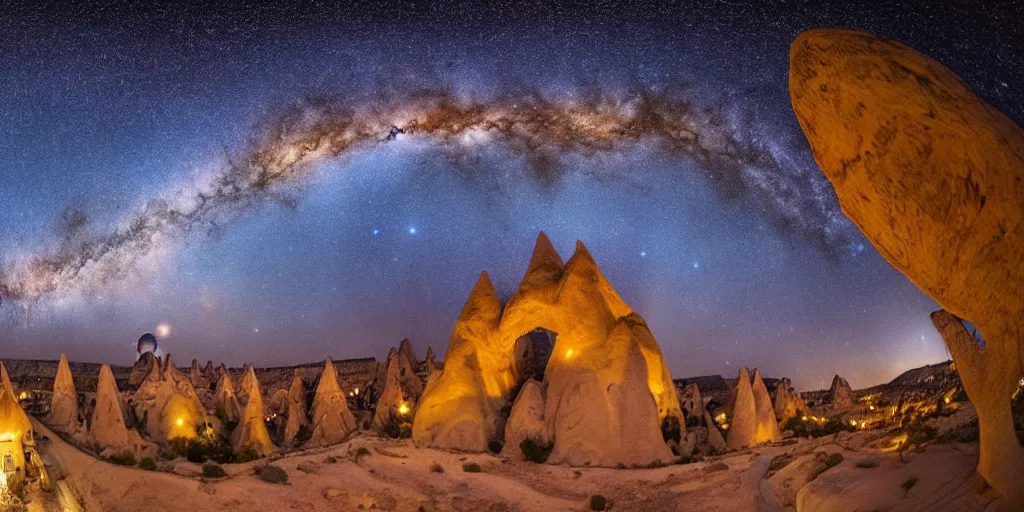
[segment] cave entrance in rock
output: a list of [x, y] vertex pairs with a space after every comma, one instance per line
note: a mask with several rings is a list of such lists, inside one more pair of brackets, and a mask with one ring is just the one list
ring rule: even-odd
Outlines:
[[545, 370], [553, 349], [557, 333], [541, 327], [537, 327], [529, 332], [519, 337], [516, 342], [516, 355], [520, 365], [521, 374], [520, 381], [522, 382], [529, 378], [533, 378], [539, 381], [543, 381]]

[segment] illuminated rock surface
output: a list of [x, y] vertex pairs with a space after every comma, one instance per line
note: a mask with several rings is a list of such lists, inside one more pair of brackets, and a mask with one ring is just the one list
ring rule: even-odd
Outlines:
[[260, 456], [269, 455], [275, 451], [269, 432], [264, 421], [264, 412], [262, 395], [260, 391], [258, 380], [253, 376], [254, 382], [249, 383], [251, 391], [248, 397], [240, 422], [231, 435], [231, 441], [232, 447], [237, 454], [250, 449]]
[[219, 371], [220, 376], [217, 383], [214, 399], [214, 412], [226, 422], [231, 422], [238, 421], [241, 417], [242, 410], [234, 390], [230, 375], [224, 368], [220, 368]]
[[4, 364], [0, 361], [0, 386], [3, 386], [0, 389], [5, 390], [10, 393], [14, 394], [14, 387], [11, 381], [10, 376]]
[[399, 423], [403, 421], [408, 421], [411, 410], [411, 405], [407, 403], [403, 391], [401, 373], [408, 365], [404, 355], [392, 348], [388, 355], [386, 363], [387, 368], [384, 387], [377, 402], [372, 424], [373, 430], [384, 431], [393, 423]]
[[524, 441], [528, 439], [537, 447], [544, 447], [549, 444], [551, 435], [544, 419], [545, 405], [543, 384], [530, 378], [524, 385], [516, 398], [505, 426], [504, 441], [501, 455], [524, 460], [524, 454], [521, 446]]
[[747, 446], [753, 446], [757, 444], [758, 427], [757, 408], [751, 384], [751, 379], [746, 367], [740, 369], [731, 399], [732, 404], [728, 419], [728, 428], [726, 438], [728, 449], [740, 449]]
[[199, 366], [198, 360], [193, 359], [191, 364], [189, 377], [194, 387], [201, 389], [208, 389], [211, 382], [207, 380]]
[[162, 365], [157, 364], [143, 382], [134, 396], [133, 402], [135, 417], [145, 422], [147, 434], [151, 440], [161, 444], [178, 437], [190, 439], [197, 436], [196, 430], [206, 427], [205, 409], [192, 386], [191, 380], [174, 366], [172, 356], [168, 353]]
[[510, 393], [522, 380], [523, 361], [516, 360], [516, 341], [540, 327], [557, 335], [544, 373], [545, 417], [554, 445], [550, 460], [554, 463], [605, 465], [650, 463], [656, 460], [668, 461], [672, 455], [660, 432], [663, 422], [678, 424], [680, 431], [685, 431], [675, 389], [661, 353], [642, 318], [631, 311], [606, 280], [582, 243], [577, 243], [575, 255], [565, 265], [542, 232], [538, 238], [531, 261], [519, 287], [502, 312], [502, 306], [486, 273], [482, 273], [454, 328], [443, 369], [430, 382], [419, 405], [413, 427], [413, 439], [420, 445], [483, 452], [490, 441], [501, 441], [504, 418], [500, 411], [514, 399]]
[[89, 439], [97, 448], [101, 456], [109, 456], [118, 455], [127, 452], [137, 456], [148, 448], [146, 444], [138, 433], [127, 428], [124, 419], [124, 412], [121, 405], [119, 392], [112, 371], [108, 365], [103, 365], [100, 370], [95, 398], [96, 403], [92, 413], [89, 429]]
[[74, 433], [78, 427], [78, 400], [72, 373], [66, 357], [62, 352], [54, 382], [49, 424], [53, 429], [67, 433]]
[[153, 368], [159, 364], [155, 355], [150, 351], [146, 351], [142, 353], [134, 364], [129, 375], [128, 387], [136, 390], [153, 370]]
[[754, 444], [779, 441], [781, 438], [772, 402], [758, 369], [755, 369], [753, 377], [752, 388], [755, 403], [757, 422], [757, 432], [754, 439]]
[[319, 381], [311, 410], [312, 436], [309, 443], [313, 445], [327, 445], [339, 443], [347, 438], [357, 430], [357, 424], [348, 406], [346, 396], [339, 383], [333, 361], [328, 357]]
[[309, 422], [307, 416], [307, 409], [305, 389], [302, 380], [297, 370], [287, 393], [287, 419], [284, 436], [284, 447], [291, 447], [294, 443], [300, 428], [304, 427], [309, 428]]
[[786, 378], [782, 378], [776, 387], [774, 399], [774, 411], [780, 425], [783, 426], [792, 418], [809, 414], [810, 412], [803, 400], [793, 389], [790, 379]]
[[976, 325], [986, 342], [984, 351], [966, 342], [944, 313], [935, 319], [959, 368], [967, 392], [978, 408], [982, 447], [978, 470], [990, 484], [1017, 504], [1024, 504], [1024, 450], [1016, 440], [1009, 412], [1010, 397], [1024, 371], [1024, 334], [1021, 323], [1024, 307], [1024, 175], [1024, 130], [970, 91], [955, 74], [937, 62], [901, 44], [863, 32], [843, 30], [816, 30], [802, 33], [791, 46], [789, 83], [792, 105], [819, 166], [834, 187], [844, 212], [888, 261], [949, 312]]
[[838, 375], [835, 375], [831, 384], [828, 395], [830, 402], [830, 407], [834, 410], [842, 410], [854, 406], [853, 393], [852, 388], [846, 380]]

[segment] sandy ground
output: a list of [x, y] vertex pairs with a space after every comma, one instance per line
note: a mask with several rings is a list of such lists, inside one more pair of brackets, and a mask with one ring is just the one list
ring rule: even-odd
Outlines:
[[[256, 463], [225, 465], [229, 478], [207, 481], [198, 477], [199, 466], [179, 460], [172, 473], [120, 467], [92, 458], [37, 424], [38, 431], [50, 438], [41, 449], [58, 489], [30, 503], [29, 510], [67, 510], [120, 511], [243, 510], [247, 512], [294, 510], [361, 510], [374, 509], [402, 511], [572, 511], [587, 510], [591, 494], [605, 495], [617, 511], [744, 511], [1001, 510], [996, 496], [974, 473], [977, 445], [931, 445], [925, 452], [906, 455], [883, 451], [889, 443], [882, 433], [865, 432], [734, 453], [708, 461], [650, 469], [571, 468], [511, 461], [488, 455], [452, 453], [413, 447], [408, 441], [397, 442], [366, 435], [327, 449], [293, 454], [271, 461], [289, 474], [287, 485], [265, 483], [252, 474]], [[844, 461], [816, 476], [815, 462], [830, 453], [842, 453]], [[483, 470], [479, 473], [463, 472], [463, 462], [477, 462]], [[872, 459], [878, 466], [862, 469], [856, 462]], [[918, 479], [909, 492], [900, 486], [910, 478]], [[352, 454], [365, 447], [370, 453], [357, 459]]]

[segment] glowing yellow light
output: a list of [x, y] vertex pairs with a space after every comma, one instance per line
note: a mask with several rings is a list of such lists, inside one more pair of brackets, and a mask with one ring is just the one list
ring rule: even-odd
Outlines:
[[860, 423], [860, 427], [862, 428], [866, 428], [866, 423], [865, 421], [861, 421]]
[[409, 408], [407, 404], [402, 402], [399, 406], [398, 410], [399, 414], [404, 415], [408, 413], [409, 412]]
[[808, 418], [805, 414], [804, 416], [802, 416], [801, 420], [806, 422], [807, 420], [808, 422]]
[[23, 391], [23, 392], [20, 393], [19, 398], [21, 400], [26, 400], [28, 397], [28, 393]]
[[721, 427], [724, 430], [728, 430], [729, 426], [729, 424], [722, 424]]
[[359, 394], [359, 388], [355, 388], [354, 390], [354, 394], [357, 395]]
[[855, 426], [857, 425], [857, 421], [851, 419], [850, 422], [851, 426]]
[[715, 418], [716, 422], [720, 423], [720, 424], [725, 422], [727, 418], [726, 414], [724, 412], [722, 413], [721, 413]]
[[169, 337], [172, 331], [171, 327], [169, 323], [164, 322], [156, 326], [155, 331], [156, 336], [163, 338]]
[[567, 359], [571, 358], [574, 354], [575, 353], [573, 349], [572, 350], [571, 348], [567, 350], [565, 354], [565, 358]]
[[874, 411], [876, 409], [874, 405], [870, 405], [872, 406], [869, 406], [869, 410]]
[[945, 397], [944, 400], [945, 403], [948, 404], [950, 403], [951, 399], [949, 397]]
[[180, 427], [184, 425], [184, 419], [182, 418], [178, 418], [176, 421], [176, 425]]

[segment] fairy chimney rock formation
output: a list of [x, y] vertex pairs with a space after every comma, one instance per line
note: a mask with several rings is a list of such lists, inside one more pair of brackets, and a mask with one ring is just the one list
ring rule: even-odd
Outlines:
[[236, 396], [230, 375], [227, 370], [222, 367], [218, 370], [220, 375], [215, 391], [214, 400], [214, 411], [220, 418], [226, 422], [236, 422], [240, 420], [242, 411], [241, 407]]
[[838, 375], [835, 375], [832, 382], [828, 395], [833, 410], [839, 410], [846, 409], [854, 405], [853, 394], [852, 388], [846, 380]]
[[398, 350], [399, 353], [405, 356], [406, 360], [414, 367], [419, 363], [416, 357], [412, 347], [411, 342], [408, 338], [404, 338], [400, 343]]
[[376, 404], [375, 412], [372, 422], [373, 428], [378, 431], [386, 430], [393, 422], [400, 422], [410, 420], [411, 405], [406, 402], [403, 391], [401, 373], [407, 363], [403, 354], [392, 347], [387, 359], [387, 369], [384, 388]]
[[680, 392], [680, 404], [682, 412], [686, 418], [694, 417], [697, 418], [702, 418], [705, 411], [702, 397], [698, 385], [692, 381]]
[[544, 375], [546, 389], [544, 418], [554, 446], [548, 462], [605, 466], [644, 464], [673, 457], [661, 430], [680, 435], [686, 430], [675, 389], [660, 350], [643, 320], [631, 310], [608, 283], [584, 245], [578, 242], [574, 256], [565, 265], [545, 235], [541, 232], [521, 285], [503, 308], [486, 273], [481, 274], [455, 326], [447, 352], [445, 366], [429, 384], [419, 404], [413, 426], [413, 440], [422, 445], [469, 451], [484, 451], [491, 441], [501, 441], [502, 408], [516, 398], [510, 393], [523, 379], [524, 362], [517, 359], [517, 340], [539, 328], [556, 334]]
[[779, 422], [780, 426], [784, 426], [791, 419], [800, 416], [808, 414], [809, 411], [803, 400], [793, 389], [790, 379], [786, 378], [782, 378], [776, 387], [774, 399], [774, 412]]
[[708, 432], [708, 444], [714, 453], [721, 454], [725, 453], [728, 449], [728, 446], [724, 438], [711, 417], [710, 413], [705, 410], [703, 418], [705, 426]]
[[145, 418], [146, 429], [151, 439], [161, 443], [177, 438], [191, 439], [197, 436], [196, 430], [206, 426], [206, 412], [193, 387], [191, 380], [175, 367], [172, 357], [169, 353], [164, 360], [162, 369], [159, 359], [151, 372], [144, 380], [135, 394], [133, 406], [136, 418]]
[[6, 368], [2, 362], [0, 362], [0, 385], [3, 385], [0, 388], [0, 392], [5, 391], [14, 395], [15, 391], [8, 372]]
[[155, 355], [150, 351], [146, 351], [141, 354], [130, 371], [128, 384], [128, 388], [133, 389], [138, 389], [146, 378], [153, 370], [153, 368], [159, 364]]
[[732, 408], [731, 415], [727, 420], [729, 425], [726, 437], [727, 447], [732, 450], [756, 445], [758, 428], [757, 407], [751, 383], [750, 375], [746, 367], [742, 367], [739, 372], [732, 394]]
[[258, 381], [255, 381], [255, 385], [250, 385], [251, 390], [239, 424], [231, 434], [232, 449], [237, 453], [252, 449], [260, 457], [274, 453], [275, 448], [270, 438], [269, 432], [264, 421], [263, 400]]
[[[1024, 507], [1024, 449], [1015, 438], [1009, 402], [1024, 371], [1024, 338], [1020, 323], [1024, 309], [1024, 191], [1024, 129], [973, 93], [955, 74], [941, 64], [905, 46], [865, 32], [846, 30], [811, 30], [800, 35], [791, 46], [789, 84], [792, 105], [819, 167], [834, 187], [842, 209], [886, 259], [946, 310], [932, 315], [956, 363], [966, 391], [978, 411], [981, 445], [978, 472], [1016, 507]], [[973, 323], [986, 341], [983, 351], [963, 327], [960, 318]]]
[[191, 364], [189, 377], [192, 384], [195, 388], [208, 389], [210, 384], [203, 374], [199, 366], [198, 360], [193, 359]]
[[753, 377], [752, 390], [755, 402], [757, 421], [757, 433], [754, 440], [755, 444], [761, 444], [769, 442], [778, 442], [781, 438], [778, 423], [770, 396], [759, 372], [756, 368]]
[[336, 370], [332, 359], [328, 357], [319, 381], [311, 410], [312, 428], [312, 436], [309, 444], [318, 445], [328, 445], [342, 442], [357, 430], [357, 424], [348, 406], [346, 396], [338, 381]]
[[294, 445], [296, 437], [302, 427], [309, 428], [309, 422], [307, 416], [307, 409], [305, 387], [297, 369], [296, 369], [293, 380], [287, 393], [287, 420], [285, 428], [284, 441], [284, 446], [289, 447]]
[[236, 394], [241, 403], [246, 404], [250, 394], [254, 392], [261, 392], [260, 385], [255, 373], [254, 368], [252, 364], [247, 364], [245, 372]]
[[74, 433], [78, 426], [78, 400], [72, 373], [66, 357], [62, 352], [54, 383], [50, 414], [50, 425], [53, 429], [67, 433]]
[[89, 431], [89, 439], [98, 449], [101, 456], [110, 456], [128, 452], [138, 455], [139, 450], [146, 444], [136, 431], [127, 429], [124, 419], [124, 412], [121, 405], [119, 392], [112, 372], [109, 366], [105, 364], [100, 368], [95, 399], [96, 403], [92, 413]]

